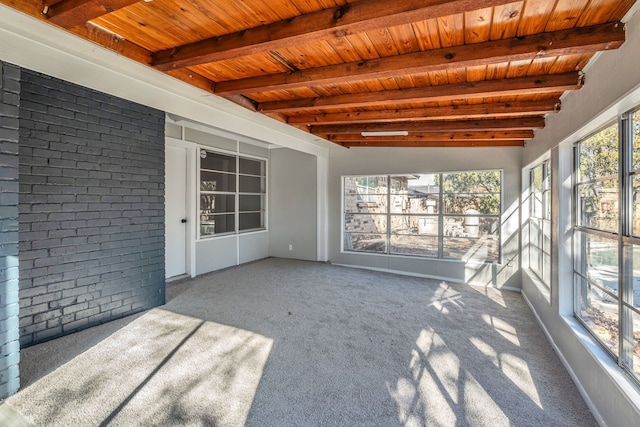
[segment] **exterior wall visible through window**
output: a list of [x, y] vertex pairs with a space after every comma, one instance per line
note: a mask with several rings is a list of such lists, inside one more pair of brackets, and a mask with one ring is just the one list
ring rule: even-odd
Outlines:
[[474, 260], [489, 262], [500, 262], [501, 171], [475, 171], [473, 172], [368, 176], [356, 176], [344, 177], [343, 251], [440, 258]]

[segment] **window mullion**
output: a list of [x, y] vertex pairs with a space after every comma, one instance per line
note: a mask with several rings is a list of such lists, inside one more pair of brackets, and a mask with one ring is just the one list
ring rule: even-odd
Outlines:
[[[579, 271], [585, 271], [584, 265], [586, 262], [586, 253], [584, 241], [584, 235], [580, 234], [581, 237], [579, 243], [576, 238], [576, 232], [579, 228], [578, 216], [580, 212], [578, 205], [579, 195], [578, 177], [580, 164], [579, 163], [580, 150], [581, 144], [574, 145], [573, 155], [572, 186], [573, 192], [572, 215], [573, 231], [572, 236], [573, 264], [572, 268], [575, 276], [576, 266], [576, 261], [575, 257], [579, 255], [580, 265]], [[573, 283], [573, 310], [574, 314], [580, 312], [580, 298], [582, 291], [577, 282], [574, 278]], [[581, 246], [578, 248], [578, 243]], [[580, 316], [575, 316], [579, 318]]]
[[619, 266], [621, 274], [619, 276], [619, 324], [620, 332], [618, 337], [620, 350], [619, 365], [629, 367], [633, 366], [633, 337], [629, 338], [633, 330], [632, 312], [625, 307], [625, 302], [633, 300], [633, 245], [625, 245], [624, 238], [632, 233], [632, 199], [631, 195], [632, 187], [631, 178], [633, 145], [632, 130], [629, 112], [620, 116], [619, 135], [621, 155], [620, 164], [621, 175], [620, 196], [621, 205], [620, 214], [620, 230], [619, 247], [620, 253]]
[[390, 251], [391, 247], [391, 231], [392, 227], [391, 218], [391, 176], [387, 174], [387, 191], [386, 214], [387, 220], [386, 241], [387, 239], [386, 246], [386, 254], [388, 255], [392, 252]]
[[443, 192], [443, 183], [444, 174], [440, 172], [439, 177], [439, 198], [438, 221], [438, 258], [444, 258], [444, 215]]
[[240, 198], [239, 200], [240, 188], [240, 161], [239, 156], [235, 156], [236, 166], [236, 176], [235, 207], [235, 211], [234, 215], [235, 219], [235, 234], [239, 233], [240, 229], [239, 223], [240, 221], [239, 206]]

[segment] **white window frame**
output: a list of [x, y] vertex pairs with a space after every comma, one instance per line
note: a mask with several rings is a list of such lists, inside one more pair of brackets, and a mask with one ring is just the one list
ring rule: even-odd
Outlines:
[[[497, 235], [498, 254], [496, 259], [487, 260], [486, 263], [493, 263], [500, 264], [502, 260], [502, 221], [504, 197], [503, 191], [504, 187], [504, 171], [500, 169], [489, 169], [485, 170], [451, 171], [437, 172], [406, 173], [388, 174], [370, 174], [346, 175], [341, 177], [341, 229], [340, 252], [350, 254], [387, 256], [392, 257], [412, 257], [443, 260], [444, 261], [458, 261], [464, 258], [443, 257], [444, 236], [444, 220], [448, 217], [465, 217], [470, 215], [444, 213], [443, 199], [444, 191], [442, 183], [439, 187], [439, 206], [438, 213], [433, 216], [438, 218], [438, 256], [433, 256], [414, 254], [392, 253], [390, 242], [392, 230], [390, 226], [391, 216], [400, 214], [391, 212], [390, 200], [391, 196], [391, 179], [396, 176], [421, 175], [439, 175], [441, 184], [445, 175], [452, 174], [458, 174], [490, 172], [499, 172], [500, 176], [499, 203], [499, 212], [495, 214], [483, 214], [473, 215], [479, 217], [496, 218], [498, 224]], [[347, 214], [345, 206], [345, 178], [375, 177], [375, 176], [386, 177], [388, 187], [386, 212], [379, 214], [387, 216], [386, 239], [387, 244], [385, 252], [349, 250], [345, 248], [346, 228], [345, 218]], [[406, 216], [415, 216], [410, 213]]]
[[[612, 120], [587, 135], [574, 145], [572, 190], [573, 190], [573, 275], [573, 316], [577, 321], [594, 339], [611, 359], [635, 381], [636, 385], [640, 385], [640, 368], [633, 366], [633, 339], [630, 334], [633, 332], [632, 313], [640, 317], [640, 307], [635, 307], [633, 299], [633, 269], [631, 251], [634, 247], [640, 247], [640, 236], [634, 236], [632, 227], [633, 215], [632, 178], [639, 173], [632, 169], [633, 136], [630, 122], [634, 113], [640, 115], [640, 105], [621, 113], [617, 121]], [[619, 184], [618, 201], [618, 224], [616, 230], [604, 230], [590, 227], [580, 223], [578, 203], [578, 193], [579, 183], [577, 179], [579, 150], [582, 143], [594, 135], [617, 123], [618, 135], [618, 180]], [[580, 316], [580, 290], [577, 282], [581, 279], [590, 286], [616, 300], [617, 304], [617, 329], [618, 339], [616, 344], [618, 355], [615, 354], [587, 324]], [[611, 241], [617, 249], [617, 292], [605, 289], [576, 269], [577, 260], [589, 261], [586, 254], [582, 254], [582, 245], [578, 246], [577, 233]]]
[[[551, 230], [552, 225], [551, 218], [551, 180], [552, 180], [550, 163], [550, 159], [544, 159], [528, 169], [528, 203], [526, 203], [524, 208], [528, 210], [528, 221], [526, 225], [527, 229], [526, 237], [528, 270], [542, 286], [548, 302], [550, 298], [552, 270], [552, 257]], [[534, 205], [535, 201], [534, 174], [539, 167], [542, 175], [541, 202], [541, 214], [537, 217]], [[533, 241], [532, 229], [532, 225], [534, 221], [538, 223], [538, 234]], [[533, 266], [534, 262], [541, 262], [541, 271]], [[545, 237], [545, 226], [549, 234]], [[539, 243], [539, 247], [533, 244], [534, 241]]]
[[[231, 151], [209, 146], [198, 145], [196, 150], [198, 155], [197, 164], [196, 183], [197, 187], [196, 196], [196, 205], [197, 219], [196, 223], [197, 241], [203, 241], [237, 235], [268, 231], [268, 174], [269, 162], [268, 158], [237, 152], [239, 151]], [[212, 153], [236, 158], [235, 159], [235, 171], [236, 187], [234, 192], [206, 192], [213, 194], [223, 194], [234, 195], [234, 231], [208, 235], [202, 235], [200, 222], [201, 202], [201, 196], [202, 192], [201, 185], [201, 158], [200, 154], [202, 150]], [[256, 193], [240, 192], [240, 176], [255, 176], [253, 175], [240, 173], [239, 167], [240, 163], [240, 158], [264, 162], [264, 175], [260, 177], [264, 180], [264, 192]], [[262, 221], [263, 227], [240, 230], [240, 214], [249, 212], [247, 211], [240, 211], [240, 205], [239, 203], [241, 195], [261, 195], [263, 199]]]

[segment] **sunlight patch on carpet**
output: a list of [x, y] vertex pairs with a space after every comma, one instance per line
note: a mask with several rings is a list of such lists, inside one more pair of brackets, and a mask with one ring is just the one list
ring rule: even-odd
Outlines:
[[36, 383], [39, 386], [26, 388], [10, 402], [18, 409], [29, 403], [29, 419], [37, 425], [52, 425], [49, 420], [55, 420], [57, 425], [125, 425], [136, 419], [137, 425], [160, 425], [178, 420], [188, 425], [213, 425], [242, 426], [245, 422], [273, 344], [271, 339], [252, 332], [159, 309], [154, 309]]

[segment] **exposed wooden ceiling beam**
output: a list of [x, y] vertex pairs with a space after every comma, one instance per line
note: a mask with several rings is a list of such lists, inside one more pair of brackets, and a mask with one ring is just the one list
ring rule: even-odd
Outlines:
[[[113, 33], [105, 31], [101, 28], [94, 25], [89, 24], [87, 25], [79, 25], [66, 30], [70, 33], [90, 41], [130, 59], [134, 60], [149, 66], [151, 59], [151, 52]], [[0, 0], [0, 3], [7, 5], [32, 17], [45, 22], [50, 22], [42, 13], [43, 0]]]
[[71, 28], [78, 25], [125, 7], [129, 6], [141, 0], [63, 0], [59, 2], [43, 8], [42, 13], [53, 23], [65, 28]]
[[430, 141], [485, 141], [508, 140], [515, 140], [532, 139], [534, 136], [534, 130], [520, 130], [516, 131], [483, 131], [461, 132], [440, 132], [428, 133], [417, 135], [412, 135], [405, 137], [398, 136], [386, 137], [363, 137], [359, 134], [333, 134], [317, 135], [331, 141], [338, 142], [389, 141], [419, 141], [423, 142]]
[[487, 97], [563, 92], [569, 90], [579, 89], [582, 84], [582, 77], [576, 72], [569, 73], [494, 80], [489, 80], [424, 87], [419, 88], [362, 93], [333, 96], [280, 101], [265, 102], [258, 105], [258, 111], [265, 112], [291, 112], [332, 108], [349, 108], [369, 106], [382, 106], [391, 104], [428, 102]]
[[509, 3], [514, 0], [403, 0], [399, 1], [379, 0], [361, 0], [357, 2], [316, 12], [226, 35], [211, 38], [156, 52], [153, 59], [153, 65], [160, 70], [165, 70], [191, 66], [274, 50], [287, 48], [318, 41], [426, 20]]
[[524, 140], [510, 140], [488, 141], [450, 141], [446, 140], [440, 141], [418, 141], [409, 140], [405, 141], [372, 141], [352, 142], [336, 143], [346, 148], [359, 147], [398, 148], [403, 147], [407, 148], [414, 147], [420, 148], [433, 147], [461, 148], [484, 147], [522, 147], [526, 144]]
[[598, 51], [618, 48], [625, 40], [624, 26], [618, 22], [533, 35], [445, 48], [415, 53], [301, 70], [290, 73], [281, 73], [216, 83], [215, 93], [227, 94], [248, 93], [290, 89], [363, 80], [367, 79], [392, 77], [400, 75], [444, 71], [460, 68], [488, 65], [512, 61], [531, 60], [542, 57], [592, 53]]
[[395, 109], [371, 111], [298, 115], [289, 116], [287, 123], [294, 125], [301, 124], [311, 125], [316, 124], [330, 124], [380, 122], [415, 121], [429, 121], [461, 118], [470, 119], [488, 117], [536, 116], [559, 111], [560, 107], [559, 97], [547, 100], [522, 102], [460, 105], [414, 109]]
[[486, 120], [443, 121], [431, 122], [409, 122], [387, 123], [352, 124], [346, 125], [315, 125], [310, 127], [310, 132], [314, 134], [359, 134], [364, 131], [371, 132], [396, 131], [400, 130], [410, 132], [408, 133], [451, 132], [456, 131], [461, 132], [468, 131], [481, 130], [486, 131], [540, 129], [544, 127], [545, 122], [544, 118], [517, 118], [519, 119]]
[[[69, 32], [90, 41], [130, 59], [137, 61], [146, 65], [150, 64], [151, 56], [151, 52], [125, 39], [94, 25], [79, 25], [68, 29]], [[166, 72], [171, 76], [205, 91], [213, 94], [213, 81], [190, 70], [182, 69]], [[5, 4], [42, 21], [49, 21], [41, 12], [42, 0], [0, 0], [0, 4]], [[237, 104], [253, 111], [256, 111], [257, 103], [243, 96], [225, 96], [223, 97]]]
[[[209, 79], [188, 69], [180, 69], [168, 71], [165, 73], [184, 82], [192, 85], [207, 92], [212, 93], [213, 82]], [[257, 108], [257, 103], [254, 101], [242, 95], [227, 95], [222, 97], [234, 103], [255, 112]]]

